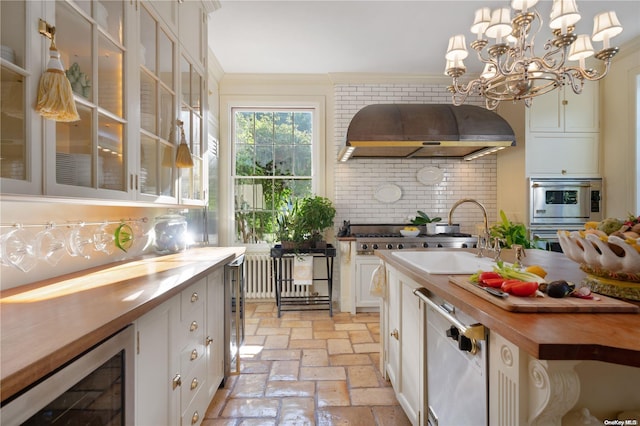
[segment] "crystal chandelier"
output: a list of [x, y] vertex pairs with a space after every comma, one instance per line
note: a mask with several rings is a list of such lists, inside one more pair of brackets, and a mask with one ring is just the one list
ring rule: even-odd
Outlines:
[[[533, 7], [539, 0], [511, 0], [515, 17], [511, 20], [511, 8], [505, 7], [492, 11], [487, 7], [477, 10], [471, 31], [478, 36], [469, 46], [475, 50], [480, 61], [485, 64], [483, 72], [479, 77], [464, 84], [458, 80], [467, 71], [463, 61], [468, 55], [464, 34], [450, 37], [446, 58], [445, 74], [453, 78], [453, 83], [449, 87], [454, 105], [462, 105], [469, 94], [478, 94], [484, 97], [487, 109], [494, 110], [501, 101], [523, 100], [529, 107], [533, 98], [565, 85], [569, 84], [575, 93], [580, 94], [585, 80], [594, 81], [602, 79], [609, 71], [611, 60], [620, 49], [610, 46], [609, 40], [621, 32], [622, 28], [614, 11], [605, 12], [595, 16], [592, 36], [574, 34], [575, 24], [581, 19], [575, 0], [553, 0], [549, 23], [553, 37], [544, 44], [544, 53], [540, 56], [536, 55], [534, 43], [543, 26], [543, 21], [540, 15]], [[601, 71], [586, 67], [585, 59], [593, 55], [602, 62]], [[602, 49], [595, 53], [591, 41], [604, 43]], [[578, 62], [569, 65], [566, 60]], [[485, 36], [493, 40], [491, 45]]]

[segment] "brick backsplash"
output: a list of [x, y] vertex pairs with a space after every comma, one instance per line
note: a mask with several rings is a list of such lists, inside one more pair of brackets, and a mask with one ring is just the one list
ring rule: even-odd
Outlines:
[[[416, 214], [416, 210], [423, 210], [430, 216], [441, 216], [445, 222], [450, 207], [460, 198], [473, 198], [482, 203], [488, 211], [490, 224], [496, 221], [496, 155], [491, 155], [469, 162], [459, 159], [430, 158], [426, 159], [353, 159], [345, 163], [337, 162], [335, 177], [336, 188], [335, 199], [337, 213], [336, 224], [341, 225], [344, 219], [354, 223], [408, 223], [407, 216]], [[353, 115], [366, 105], [384, 103], [451, 103], [451, 97], [445, 85], [409, 83], [391, 84], [338, 84], [334, 85], [335, 109], [335, 133], [333, 158], [337, 159], [338, 153], [343, 146], [347, 129]], [[482, 223], [482, 215], [476, 205], [463, 204], [454, 212], [454, 222], [462, 225], [462, 232], [475, 233], [476, 224]], [[393, 203], [384, 203], [373, 198], [377, 187], [388, 183], [396, 184], [402, 191], [401, 199]], [[424, 185], [417, 180], [417, 172], [426, 166], [437, 167], [443, 170], [443, 181], [433, 185]], [[483, 105], [483, 101], [478, 97], [467, 100], [467, 104]]]

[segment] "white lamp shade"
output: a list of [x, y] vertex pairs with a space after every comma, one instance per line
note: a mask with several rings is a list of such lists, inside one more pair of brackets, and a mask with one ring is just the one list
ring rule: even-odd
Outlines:
[[475, 18], [470, 30], [472, 33], [479, 34], [483, 34], [486, 30], [490, 23], [491, 17], [491, 11], [488, 7], [484, 7], [475, 11]]
[[533, 7], [538, 1], [539, 0], [512, 0], [511, 5], [512, 8], [516, 10], [526, 11], [529, 8]]
[[564, 30], [568, 27], [576, 24], [581, 18], [577, 8], [576, 1], [574, 0], [554, 0], [550, 17], [550, 28], [555, 29], [562, 29]]
[[466, 46], [465, 35], [458, 35], [450, 37], [447, 52], [445, 56], [447, 60], [453, 61], [457, 59], [461, 60], [466, 58], [468, 56], [468, 52]]
[[485, 64], [484, 68], [481, 74], [481, 77], [486, 79], [490, 79], [496, 76], [496, 69], [495, 65], [489, 64]]
[[568, 59], [574, 61], [587, 58], [595, 54], [590, 39], [586, 34], [582, 34], [578, 35], [577, 39], [571, 44], [569, 52]]
[[601, 13], [594, 17], [594, 25], [592, 37], [593, 41], [602, 41], [606, 39], [609, 39], [621, 33], [623, 29], [614, 11], [607, 12]]
[[510, 8], [498, 8], [492, 12], [490, 24], [486, 30], [486, 35], [489, 37], [502, 40], [501, 38], [511, 34], [512, 30], [511, 23]]
[[446, 64], [444, 73], [445, 75], [449, 75], [447, 71], [453, 68], [461, 69], [465, 71], [466, 71], [466, 67], [464, 64], [462, 59], [457, 59], [453, 60], [446, 60]]

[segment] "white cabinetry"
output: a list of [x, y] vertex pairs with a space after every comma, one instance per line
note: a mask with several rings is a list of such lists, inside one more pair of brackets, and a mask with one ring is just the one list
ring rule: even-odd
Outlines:
[[355, 308], [379, 308], [380, 304], [380, 298], [370, 295], [370, 284], [373, 272], [380, 264], [380, 259], [376, 256], [357, 256], [355, 263]]
[[576, 95], [569, 86], [549, 93], [534, 99], [531, 107], [526, 110], [526, 176], [543, 177], [599, 177], [599, 125], [598, 84], [590, 81], [584, 85], [582, 94]]
[[137, 339], [136, 382], [136, 424], [157, 424], [196, 425], [202, 422], [207, 407], [224, 376], [223, 309], [223, 277], [221, 267], [208, 276], [193, 284], [179, 294], [143, 316], [136, 321]]
[[387, 296], [384, 301], [381, 319], [381, 329], [383, 334], [384, 348], [382, 362], [383, 371], [392, 383], [397, 398], [409, 419], [414, 425], [425, 424], [423, 409], [426, 398], [425, 358], [424, 354], [425, 340], [425, 317], [423, 305], [413, 292], [419, 285], [394, 269], [387, 266]]

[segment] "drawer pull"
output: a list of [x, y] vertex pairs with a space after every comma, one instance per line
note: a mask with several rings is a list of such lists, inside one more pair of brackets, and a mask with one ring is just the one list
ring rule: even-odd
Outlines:
[[399, 333], [397, 329], [395, 329], [389, 334], [397, 340], [399, 339]]
[[190, 332], [192, 332], [198, 329], [198, 325], [197, 321], [192, 321], [189, 328]]
[[176, 388], [182, 384], [181, 377], [179, 374], [176, 374], [172, 381], [172, 389], [175, 390]]
[[194, 303], [198, 301], [199, 299], [198, 293], [197, 292], [193, 292], [195, 293], [192, 293], [191, 298], [191, 303]]
[[192, 416], [191, 421], [191, 423], [192, 425], [197, 423], [199, 419], [199, 415], [197, 411], [196, 410]]
[[197, 359], [198, 357], [198, 353], [196, 349], [193, 349], [190, 356], [190, 360], [193, 361]]
[[205, 342], [206, 346], [208, 346], [212, 344], [214, 339], [209, 336], [207, 336]]
[[197, 388], [199, 384], [197, 378], [194, 378], [192, 381], [190, 386], [190, 390], [193, 390]]

